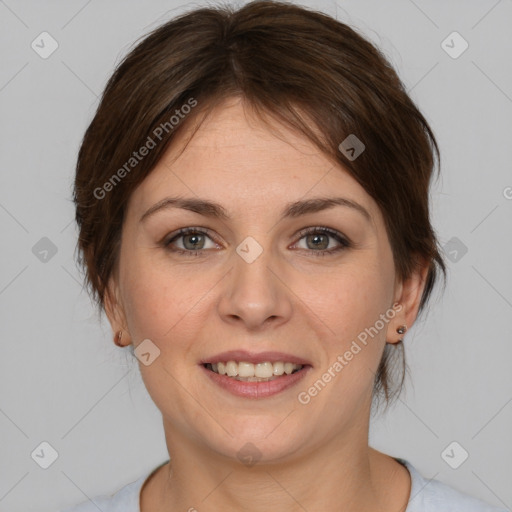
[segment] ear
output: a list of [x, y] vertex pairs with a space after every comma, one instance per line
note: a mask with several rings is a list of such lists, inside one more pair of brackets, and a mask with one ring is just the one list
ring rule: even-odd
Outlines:
[[120, 299], [119, 289], [114, 277], [112, 275], [110, 278], [104, 294], [104, 308], [115, 337], [118, 331], [122, 331], [123, 334], [122, 339], [122, 345], [127, 345], [130, 343], [124, 308]]
[[404, 325], [409, 331], [416, 319], [418, 314], [419, 306], [426, 282], [430, 266], [430, 262], [422, 258], [418, 258], [416, 268], [406, 280], [402, 281], [398, 281], [398, 277], [395, 285], [394, 304], [400, 303], [401, 309], [395, 307], [396, 314], [392, 321], [388, 323], [387, 342], [393, 344], [398, 343], [405, 335], [397, 333], [397, 328]]

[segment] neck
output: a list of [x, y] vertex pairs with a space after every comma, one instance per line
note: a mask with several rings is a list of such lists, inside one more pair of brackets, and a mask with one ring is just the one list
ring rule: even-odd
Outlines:
[[172, 510], [212, 510], [266, 512], [270, 509], [285, 510], [292, 512], [308, 510], [342, 510], [346, 512], [365, 510], [384, 512], [391, 510], [398, 512], [405, 510], [410, 487], [396, 461], [368, 446], [367, 439], [348, 443], [350, 435], [324, 443], [298, 455], [287, 457], [286, 461], [258, 462], [253, 465], [244, 464], [235, 458], [230, 458], [199, 446], [187, 437], [180, 437], [166, 428], [167, 445], [172, 456], [171, 462], [161, 468], [152, 485], [150, 498], [141, 501], [142, 512], [149, 511], [160, 512]]

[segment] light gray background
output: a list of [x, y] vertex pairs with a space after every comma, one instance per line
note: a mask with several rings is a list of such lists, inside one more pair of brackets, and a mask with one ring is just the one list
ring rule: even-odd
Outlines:
[[[98, 323], [74, 262], [76, 235], [71, 190], [77, 148], [112, 69], [138, 37], [192, 5], [168, 1], [46, 1], [0, 0], [0, 43], [1, 169], [0, 212], [1, 240], [0, 298], [2, 351], [0, 393], [0, 508], [2, 512], [54, 511], [102, 493], [111, 493], [168, 459], [159, 413], [141, 382], [136, 359], [113, 345], [109, 323]], [[433, 128], [442, 149], [442, 179], [432, 190], [433, 221], [443, 246], [456, 236], [467, 248], [467, 253], [449, 264], [449, 280], [445, 296], [432, 303], [431, 313], [404, 336], [411, 378], [396, 407], [373, 424], [370, 441], [376, 448], [411, 461], [426, 477], [439, 479], [496, 505], [512, 507], [512, 380], [510, 368], [512, 349], [512, 198], [511, 145], [512, 124], [511, 1], [353, 1], [339, 2], [304, 2], [360, 29], [386, 53]], [[45, 471], [35, 463], [30, 454], [45, 440], [58, 451], [58, 459]], [[469, 457], [457, 470], [449, 467], [440, 454], [454, 440], [469, 452]], [[48, 31], [60, 46], [48, 59], [42, 59], [30, 46], [42, 31]], [[455, 60], [440, 45], [451, 32], [459, 31], [470, 47]], [[50, 238], [58, 252], [44, 263], [31, 250], [42, 237]]]

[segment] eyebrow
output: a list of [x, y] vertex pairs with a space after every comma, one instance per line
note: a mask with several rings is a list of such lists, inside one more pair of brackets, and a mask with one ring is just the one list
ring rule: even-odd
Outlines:
[[[219, 204], [205, 199], [194, 198], [166, 197], [149, 208], [141, 217], [139, 222], [143, 222], [157, 212], [163, 210], [171, 208], [179, 208], [191, 211], [207, 217], [215, 218], [223, 220], [229, 220], [229, 215], [225, 208]], [[321, 211], [332, 208], [336, 206], [342, 206], [350, 208], [362, 214], [365, 219], [370, 222], [372, 219], [370, 213], [360, 204], [352, 200], [341, 197], [320, 197], [288, 203], [282, 211], [280, 220], [287, 218], [295, 218], [304, 215]]]

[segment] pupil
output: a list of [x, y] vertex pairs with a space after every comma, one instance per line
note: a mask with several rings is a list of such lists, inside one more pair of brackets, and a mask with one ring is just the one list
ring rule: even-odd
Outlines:
[[[198, 247], [197, 248], [198, 239], [199, 239], [203, 236], [199, 234], [191, 234], [193, 235], [188, 235], [184, 237], [185, 244], [184, 244], [186, 248], [191, 249], [197, 249]], [[193, 240], [192, 241], [191, 247], [187, 247], [187, 239]]]
[[[318, 234], [314, 235], [310, 235], [313, 241], [314, 239], [313, 246], [314, 247], [318, 248], [319, 247], [323, 249], [327, 248], [328, 244], [325, 243], [327, 237], [325, 235]], [[316, 243], [323, 237], [324, 238], [323, 243], [320, 241], [320, 243]]]

